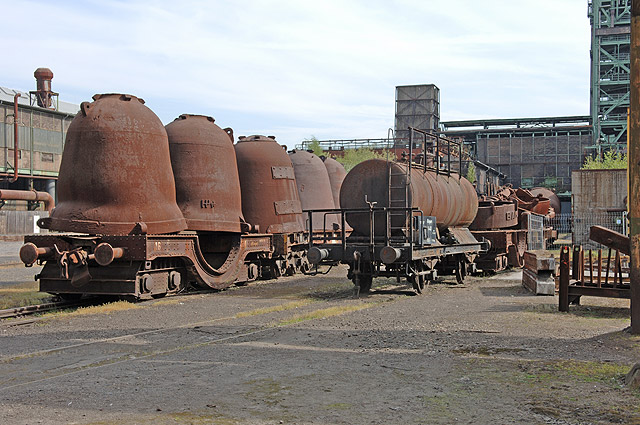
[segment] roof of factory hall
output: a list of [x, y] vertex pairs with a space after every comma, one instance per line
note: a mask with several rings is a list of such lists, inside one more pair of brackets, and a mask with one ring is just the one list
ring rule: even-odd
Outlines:
[[439, 122], [445, 132], [456, 132], [473, 131], [480, 132], [483, 130], [499, 130], [528, 129], [558, 127], [590, 127], [590, 116], [563, 116], [559, 117], [518, 118], [496, 119], [485, 119], [457, 121], [445, 121]]
[[31, 108], [41, 111], [47, 111], [55, 114], [74, 115], [78, 113], [79, 109], [79, 105], [62, 101], [53, 102], [57, 107], [56, 109], [40, 108], [35, 101], [35, 97], [31, 94], [31, 100], [29, 92], [21, 91], [0, 86], [0, 102], [14, 104], [14, 96], [19, 93], [21, 95], [18, 99], [18, 103], [20, 107]]

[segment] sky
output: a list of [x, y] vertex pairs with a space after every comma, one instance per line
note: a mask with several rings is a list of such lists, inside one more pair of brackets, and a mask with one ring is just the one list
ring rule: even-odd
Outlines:
[[97, 93], [128, 93], [141, 97], [166, 125], [184, 112], [212, 116], [220, 127], [233, 127], [236, 136], [254, 134], [275, 135], [280, 143], [291, 147], [312, 136], [322, 139], [383, 138], [394, 124], [395, 85], [436, 84], [440, 89], [440, 121], [470, 119], [589, 115], [590, 28], [586, 0], [432, 0], [366, 1], [334, 0], [150, 1], [146, 0], [52, 1], [0, 0], [4, 16], [1, 39], [5, 58], [0, 69], [0, 86], [26, 91], [35, 89], [34, 69], [47, 66], [54, 72], [53, 90], [60, 93], [60, 100], [79, 104]]

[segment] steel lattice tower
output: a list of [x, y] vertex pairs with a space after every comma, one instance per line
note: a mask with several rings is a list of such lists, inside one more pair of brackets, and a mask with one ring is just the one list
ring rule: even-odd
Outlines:
[[591, 98], [590, 113], [593, 125], [593, 147], [599, 152], [610, 149], [626, 149], [627, 119], [627, 109], [629, 105], [630, 79], [630, 36], [631, 0], [588, 0], [588, 13], [591, 23]]

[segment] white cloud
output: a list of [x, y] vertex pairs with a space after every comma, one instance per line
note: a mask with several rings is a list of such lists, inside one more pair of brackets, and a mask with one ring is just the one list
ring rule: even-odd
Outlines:
[[97, 92], [128, 92], [139, 96], [167, 122], [184, 112], [215, 115], [221, 126], [234, 126], [236, 134], [271, 133], [290, 147], [312, 134], [320, 138], [383, 137], [393, 122], [394, 85], [434, 83], [441, 88], [441, 116], [444, 120], [492, 117], [568, 115], [588, 114], [589, 90], [589, 27], [585, 1], [424, 1], [243, 1], [112, 1], [88, 3], [8, 2], [2, 6], [10, 17], [24, 17], [31, 22], [51, 22], [46, 35], [24, 31], [24, 19], [5, 20], [4, 45], [14, 47], [18, 57], [4, 65], [1, 84], [24, 90], [33, 86], [32, 72], [38, 66], [49, 66], [55, 73], [53, 84], [63, 100], [81, 102]]

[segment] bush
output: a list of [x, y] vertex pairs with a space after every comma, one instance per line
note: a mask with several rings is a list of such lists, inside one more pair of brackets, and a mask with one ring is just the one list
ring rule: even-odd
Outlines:
[[[345, 149], [343, 157], [334, 158], [344, 166], [347, 172], [348, 172], [358, 164], [367, 160], [372, 159], [387, 159], [387, 151], [378, 152], [370, 148], [361, 148], [357, 149]], [[391, 159], [394, 157], [390, 155]]]
[[587, 170], [594, 169], [626, 169], [628, 166], [628, 156], [620, 152], [608, 151], [602, 157], [598, 156], [591, 156], [586, 158], [586, 160], [581, 169]]

